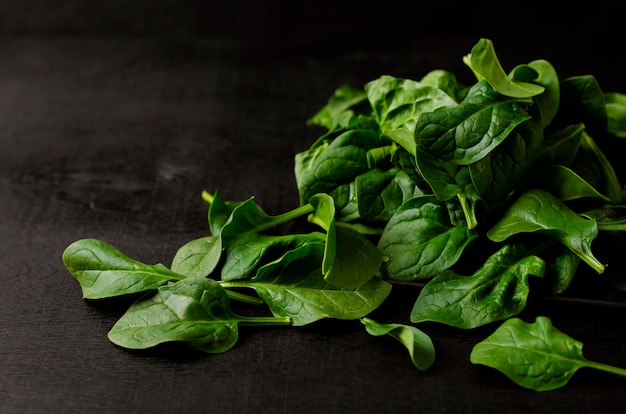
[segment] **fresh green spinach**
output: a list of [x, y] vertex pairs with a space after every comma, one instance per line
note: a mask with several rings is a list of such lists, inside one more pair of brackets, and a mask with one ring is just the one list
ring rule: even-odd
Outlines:
[[[416, 325], [432, 321], [465, 330], [500, 322], [494, 334], [474, 346], [469, 361], [499, 369], [520, 386], [540, 391], [564, 386], [579, 367], [590, 367], [625, 376], [625, 370], [585, 360], [580, 343], [557, 331], [546, 316], [538, 316], [534, 325], [517, 319], [536, 290], [554, 295], [566, 295], [583, 264], [615, 288], [626, 291], [626, 278], [606, 270], [607, 264], [597, 258], [591, 244], [603, 236], [611, 237], [626, 230], [626, 193], [607, 151], [626, 136], [626, 94], [603, 91], [594, 76], [586, 75], [561, 79], [550, 62], [541, 59], [517, 65], [507, 73], [499, 62], [491, 40], [482, 38], [463, 59], [477, 80], [466, 86], [447, 70], [435, 69], [416, 80], [384, 75], [359, 87], [341, 85], [307, 124], [324, 128], [322, 135], [293, 159], [299, 206], [279, 215], [270, 215], [252, 198], [241, 201], [225, 200], [220, 192], [203, 191], [201, 197], [207, 205], [207, 232], [177, 248], [170, 266], [145, 264], [129, 257], [105, 241], [84, 238], [69, 245], [62, 254], [63, 263], [80, 284], [85, 299], [102, 299], [124, 295], [141, 295], [112, 328], [107, 337], [121, 347], [142, 349], [168, 342], [182, 342], [202, 352], [221, 353], [237, 344], [239, 326], [306, 325], [325, 318], [360, 321], [369, 335], [395, 338], [406, 348], [416, 369], [427, 370], [436, 362], [433, 340]], [[421, 288], [409, 316], [412, 325], [373, 321], [370, 313], [387, 303], [391, 290], [407, 288]], [[259, 316], [239, 316], [231, 310], [231, 300], [256, 307]], [[282, 225], [301, 221], [291, 228]]]

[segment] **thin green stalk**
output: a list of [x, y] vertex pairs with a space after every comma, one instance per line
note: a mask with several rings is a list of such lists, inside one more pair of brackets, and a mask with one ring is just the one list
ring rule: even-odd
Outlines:
[[227, 293], [230, 299], [238, 301], [244, 303], [255, 305], [259, 305], [264, 304], [264, 301], [260, 298], [229, 290], [226, 290]]
[[592, 361], [586, 361], [586, 366], [590, 368], [594, 368], [603, 371], [611, 373], [617, 375], [626, 377], [626, 369], [621, 368], [606, 364], [596, 362]]
[[473, 229], [478, 225], [477, 220], [467, 202], [467, 198], [464, 194], [458, 193], [457, 197], [459, 200], [469, 229]]
[[284, 326], [292, 324], [292, 319], [289, 317], [279, 317], [267, 316], [263, 317], [245, 316], [246, 317], [240, 316], [241, 320], [240, 325], [245, 326]]
[[302, 216], [312, 213], [315, 210], [311, 204], [306, 204], [289, 211], [272, 217], [272, 219], [255, 228], [255, 232], [256, 231], [260, 232], [294, 220]]

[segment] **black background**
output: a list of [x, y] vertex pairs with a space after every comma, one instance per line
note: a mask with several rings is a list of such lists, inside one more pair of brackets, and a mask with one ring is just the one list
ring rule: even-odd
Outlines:
[[[179, 245], [206, 234], [206, 209], [199, 192], [218, 189], [230, 200], [243, 200], [253, 195], [269, 214], [280, 213], [297, 206], [292, 156], [308, 147], [322, 132], [305, 124], [338, 86], [347, 83], [357, 87], [384, 74], [417, 79], [433, 68], [451, 70], [463, 81], [473, 81], [462, 59], [481, 36], [491, 38], [505, 70], [541, 57], [551, 62], [561, 77], [594, 73], [604, 91], [626, 91], [623, 11], [620, 2], [597, 2], [554, 9], [543, 3], [408, 2], [252, 1], [4, 1], [0, 3], [0, 268], [0, 412], [13, 413], [216, 412], [225, 413], [453, 412], [457, 413], [621, 412], [626, 398], [626, 379], [583, 369], [563, 389], [540, 393], [521, 389], [493, 370], [469, 364], [470, 348], [493, 331], [493, 325], [468, 332], [426, 323], [422, 329], [433, 338], [438, 356], [434, 366], [423, 373], [415, 369], [398, 343], [366, 334], [358, 321], [322, 321], [306, 327], [243, 329], [237, 346], [224, 354], [202, 356], [174, 344], [136, 353], [110, 344], [105, 335], [129, 304], [124, 301], [82, 301], [80, 287], [60, 262], [62, 250], [73, 241], [86, 237], [102, 238], [142, 262], [168, 264]], [[562, 331], [583, 342], [587, 358], [626, 368], [625, 309], [621, 306], [572, 304], [544, 299], [531, 303], [521, 316], [530, 322], [537, 314], [547, 314]], [[406, 322], [417, 290], [394, 290], [390, 304], [376, 313], [381, 321]], [[602, 250], [600, 259], [620, 260], [619, 252]]]

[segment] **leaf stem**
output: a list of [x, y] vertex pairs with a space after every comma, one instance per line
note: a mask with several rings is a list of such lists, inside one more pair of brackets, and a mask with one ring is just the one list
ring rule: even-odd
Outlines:
[[263, 317], [245, 316], [239, 316], [241, 319], [240, 325], [245, 326], [282, 326], [291, 325], [292, 321], [291, 317], [281, 317], [267, 316]]
[[468, 229], [472, 229], [476, 228], [477, 224], [477, 220], [471, 209], [468, 204], [465, 194], [458, 193], [457, 196], [460, 202], [468, 227]]
[[277, 226], [313, 212], [315, 208], [310, 204], [306, 204], [292, 210], [272, 217], [272, 219], [256, 227], [254, 231], [260, 232]]
[[214, 196], [207, 191], [205, 190], [203, 190], [201, 194], [203, 200], [209, 204], [212, 204], [214, 199]]
[[592, 361], [586, 361], [586, 366], [590, 368], [594, 368], [603, 371], [611, 373], [617, 375], [626, 377], [626, 369], [621, 368], [610, 365]]
[[226, 290], [227, 293], [230, 299], [238, 301], [244, 303], [255, 305], [260, 305], [264, 303], [264, 301], [260, 298], [233, 291], [229, 290]]

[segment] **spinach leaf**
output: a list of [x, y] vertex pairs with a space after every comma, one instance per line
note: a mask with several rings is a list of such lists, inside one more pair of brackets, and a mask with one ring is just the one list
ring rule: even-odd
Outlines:
[[563, 333], [553, 326], [550, 319], [540, 315], [532, 324], [525, 322], [518, 318], [513, 318], [506, 321], [490, 336], [473, 347], [469, 360], [474, 364], [482, 364], [496, 369], [520, 386], [537, 391], [548, 391], [563, 387], [579, 369], [584, 367], [591, 368], [626, 377], [626, 369], [611, 366], [588, 360], [582, 354], [582, 343]]
[[364, 236], [360, 233], [348, 227], [341, 226], [337, 226], [336, 231], [336, 250], [334, 260], [330, 268], [324, 275], [325, 281], [334, 286], [339, 288], [350, 289], [355, 289], [365, 284], [379, 273], [379, 269], [383, 260], [382, 252]]
[[220, 269], [220, 280], [227, 280], [246, 279], [254, 276], [259, 267], [268, 262], [277, 260], [281, 257], [288, 251], [309, 243], [324, 243], [327, 236], [319, 232], [313, 232], [305, 234], [267, 235], [256, 233], [250, 233], [237, 238], [232, 241], [225, 247], [224, 256], [224, 260]]
[[222, 283], [223, 287], [237, 287], [252, 288], [267, 304], [274, 316], [281, 317], [290, 317], [294, 326], [306, 325], [323, 318], [350, 319], [357, 319], [365, 316], [378, 307], [390, 293], [391, 285], [377, 277], [373, 277], [366, 283], [355, 289], [340, 289], [325, 281], [321, 269], [321, 264], [325, 249], [323, 244], [311, 243], [287, 252], [281, 260], [269, 263], [260, 268], [255, 277], [248, 281], [233, 281]]
[[433, 196], [421, 196], [412, 199], [403, 204], [390, 219], [379, 240], [378, 247], [386, 258], [381, 270], [386, 277], [394, 280], [409, 281], [429, 278], [447, 269], [457, 261], [466, 246], [477, 237], [476, 233], [468, 228], [466, 224], [458, 225], [452, 225], [447, 205], [440, 202]]
[[481, 81], [472, 87], [463, 101], [458, 105], [454, 107], [424, 114], [418, 119], [415, 129], [415, 135], [417, 151], [425, 151], [440, 159], [459, 165], [467, 165], [480, 160], [503, 141], [513, 130], [517, 126], [530, 118], [527, 108], [533, 101], [529, 98], [511, 98], [497, 93], [487, 81]]
[[[214, 236], [205, 236], [186, 243], [178, 249], [172, 262], [172, 269], [188, 277], [202, 277], [210, 275], [218, 266], [229, 246], [245, 243], [237, 239], [249, 237], [253, 238], [252, 234], [262, 232], [299, 217], [313, 212], [314, 208], [310, 203], [279, 215], [269, 215], [251, 198], [242, 202], [225, 202], [217, 191], [214, 196], [204, 191], [203, 198], [211, 204], [209, 208], [209, 220]], [[229, 265], [223, 274], [227, 274], [229, 269], [232, 265], [232, 256]]]
[[571, 283], [578, 269], [580, 261], [580, 257], [564, 246], [560, 244], [556, 244], [548, 249], [543, 255], [546, 261], [546, 272], [544, 278], [544, 287], [550, 294], [557, 295], [564, 293]]
[[[438, 89], [413, 80], [392, 77], [386, 75], [364, 85], [367, 96], [373, 110], [373, 114], [383, 134], [387, 134], [392, 139], [397, 138], [396, 142], [410, 153], [415, 154], [415, 140], [407, 138], [412, 136], [417, 120], [422, 113], [435, 111], [441, 108], [456, 106], [456, 102], [446, 93]], [[399, 134], [395, 131], [402, 129], [410, 134]]]
[[537, 256], [527, 254], [526, 249], [520, 246], [505, 245], [490, 257], [480, 269], [470, 276], [464, 276], [449, 270], [435, 277], [424, 286], [413, 307], [410, 317], [413, 323], [433, 321], [464, 329], [474, 328], [518, 314], [524, 309], [529, 291], [528, 275], [542, 277], [545, 269], [545, 262]]
[[469, 172], [476, 191], [486, 207], [490, 210], [499, 208], [518, 189], [524, 185], [533, 171], [538, 152], [543, 140], [543, 131], [541, 127], [541, 117], [536, 107], [530, 107], [529, 114], [532, 118], [516, 127], [503, 143], [495, 148], [481, 160], [469, 165]]
[[607, 130], [608, 123], [604, 93], [603, 92], [595, 77], [591, 75], [584, 75], [580, 76], [573, 76], [565, 79], [560, 82], [560, 102], [558, 112], [550, 128], [561, 129], [568, 125], [581, 123], [585, 125], [586, 130], [591, 136], [598, 137], [603, 135]]
[[577, 123], [569, 125], [563, 129], [545, 136], [542, 147], [539, 151], [537, 158], [537, 167], [544, 166], [561, 165], [569, 168], [577, 153], [582, 139], [584, 131], [584, 124]]
[[98, 299], [142, 292], [155, 289], [169, 282], [184, 279], [184, 276], [171, 271], [161, 264], [150, 265], [144, 264], [128, 257], [117, 248], [106, 242], [95, 239], [81, 239], [70, 244], [63, 252], [62, 259], [65, 266], [80, 284], [84, 299]]
[[218, 265], [222, 254], [222, 243], [219, 236], [206, 236], [187, 242], [178, 249], [172, 261], [171, 270], [187, 277], [202, 277], [210, 275]]
[[458, 82], [457, 77], [452, 73], [446, 70], [439, 69], [435, 69], [430, 71], [419, 80], [421, 84], [433, 87], [447, 94], [457, 103], [461, 101], [467, 92], [468, 87]]
[[611, 200], [611, 203], [616, 205], [624, 203], [626, 199], [620, 182], [613, 167], [595, 141], [588, 133], [583, 132], [579, 149], [577, 155], [572, 164], [571, 168]]
[[546, 89], [540, 94], [533, 97], [535, 103], [536, 103], [541, 114], [541, 124], [544, 129], [548, 127], [552, 121], [557, 115], [560, 103], [560, 81], [554, 67], [548, 61], [541, 59], [528, 62], [528, 66], [536, 71], [537, 77], [530, 82], [543, 86]]
[[406, 172], [400, 169], [392, 168], [386, 171], [375, 169], [369, 171], [356, 177], [355, 182], [355, 196], [357, 201], [358, 214], [359, 218], [367, 221], [382, 222], [387, 222], [397, 209], [406, 201], [416, 196], [423, 195], [422, 190], [417, 186]]
[[[351, 116], [354, 114], [353, 109], [359, 108], [363, 102], [367, 102], [367, 95], [362, 89], [358, 89], [348, 85], [343, 85], [335, 90], [333, 94], [329, 99], [326, 105], [321, 109], [311, 118], [307, 122], [308, 125], [316, 125], [325, 127], [331, 131], [339, 118], [347, 113]], [[361, 112], [359, 109], [357, 112]]]
[[532, 83], [512, 80], [506, 74], [497, 58], [492, 41], [488, 39], [481, 38], [473, 47], [469, 55], [465, 56], [463, 60], [472, 70], [479, 81], [486, 79], [493, 87], [497, 92], [505, 96], [517, 98], [527, 98], [541, 94], [544, 90], [544, 87]]
[[591, 250], [591, 243], [598, 233], [598, 228], [595, 220], [582, 217], [549, 192], [538, 189], [531, 189], [520, 195], [508, 209], [503, 216], [487, 233], [488, 238], [496, 242], [501, 242], [513, 235], [526, 232], [537, 232], [551, 236], [566, 246], [599, 273], [603, 272], [605, 267], [593, 254]]
[[626, 94], [615, 92], [604, 93], [606, 113], [607, 113], [607, 132], [621, 138], [626, 138]]
[[170, 285], [160, 287], [154, 295], [136, 301], [108, 332], [108, 338], [114, 343], [123, 347], [134, 349], [145, 349], [165, 342], [180, 341], [187, 343], [190, 347], [208, 353], [220, 353], [231, 349], [238, 341], [238, 328], [239, 324], [260, 325], [289, 325], [289, 318], [239, 316], [232, 312], [227, 292], [216, 282], [207, 278], [189, 278]]
[[593, 198], [603, 202], [610, 202], [609, 198], [602, 194], [580, 176], [570, 169], [561, 165], [554, 165], [543, 169], [538, 172], [534, 181], [537, 185], [537, 187], [547, 191], [564, 201], [568, 201], [583, 198]]
[[425, 370], [431, 367], [435, 360], [435, 350], [431, 338], [422, 331], [413, 326], [394, 323], [389, 324], [379, 323], [369, 318], [365, 317], [359, 320], [365, 325], [366, 331], [373, 336], [380, 336], [387, 335], [399, 341], [408, 351], [414, 365], [420, 370]]
[[295, 174], [301, 202], [306, 204], [313, 195], [320, 193], [329, 193], [340, 185], [352, 182], [356, 176], [369, 170], [367, 152], [373, 148], [389, 145], [389, 141], [374, 130], [368, 129], [346, 131], [330, 142], [318, 147], [296, 154]]

